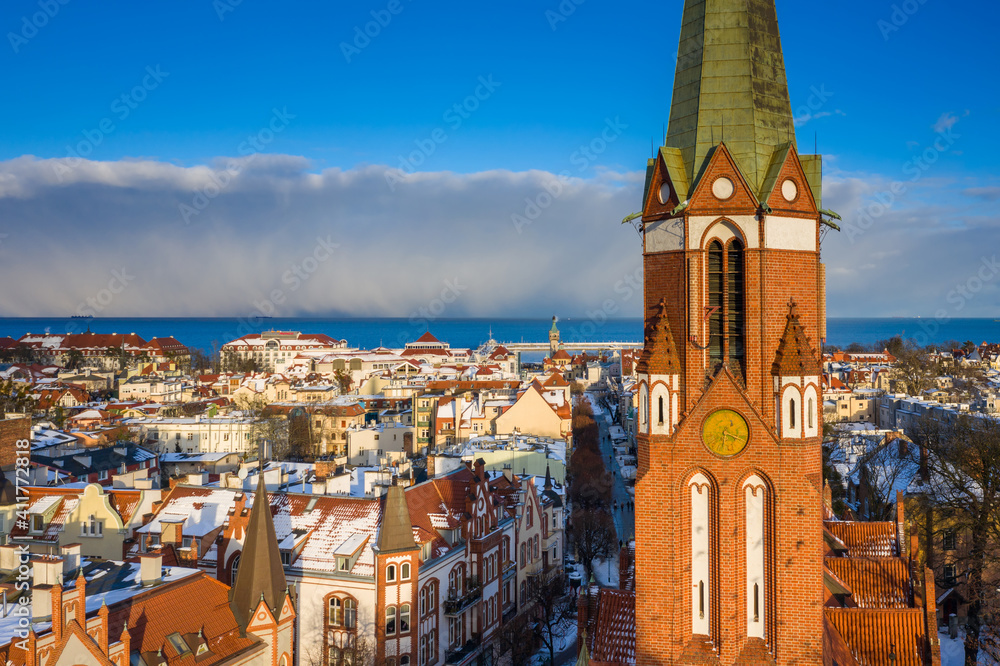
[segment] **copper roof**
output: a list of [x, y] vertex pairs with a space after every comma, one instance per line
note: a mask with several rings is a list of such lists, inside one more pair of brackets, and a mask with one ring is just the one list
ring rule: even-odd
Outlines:
[[786, 327], [780, 341], [772, 367], [772, 376], [819, 376], [821, 372], [821, 367], [816, 355], [799, 321], [796, 303], [792, 300], [789, 304]]
[[637, 367], [638, 373], [649, 375], [671, 375], [680, 373], [680, 365], [676, 348], [669, 325], [666, 309], [666, 299], [662, 299], [659, 305], [659, 311], [652, 320], [646, 331], [643, 352]]
[[381, 554], [412, 550], [416, 549], [406, 496], [403, 488], [398, 485], [392, 485], [388, 489], [384, 499], [384, 507], [377, 542], [378, 549]]
[[229, 596], [233, 614], [241, 628], [245, 631], [262, 598], [276, 617], [284, 601], [287, 588], [272, 516], [263, 475], [261, 472], [255, 499], [250, 514], [237, 577]]

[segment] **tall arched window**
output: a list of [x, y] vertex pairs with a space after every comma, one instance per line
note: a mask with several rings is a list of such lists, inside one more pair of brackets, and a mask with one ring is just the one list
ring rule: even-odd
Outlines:
[[396, 608], [392, 606], [386, 608], [385, 615], [386, 615], [385, 626], [385, 636], [394, 636], [396, 633]]
[[711, 241], [708, 250], [708, 305], [711, 313], [709, 323], [709, 352], [713, 365], [727, 361], [732, 371], [745, 375], [745, 273], [743, 244], [737, 239], [731, 239], [724, 248], [720, 241]]
[[746, 610], [747, 636], [764, 639], [766, 635], [766, 596], [769, 592], [766, 583], [766, 564], [768, 553], [766, 537], [767, 486], [759, 476], [753, 475], [744, 482], [746, 551]]
[[401, 604], [399, 612], [399, 629], [400, 633], [408, 633], [410, 628], [410, 604]]
[[231, 565], [231, 585], [235, 585], [237, 574], [239, 567], [241, 556], [239, 553], [234, 558]]
[[400, 570], [401, 580], [406, 581], [410, 579], [410, 563], [402, 563]]
[[793, 398], [789, 400], [789, 423], [791, 428], [796, 428], [796, 400]]
[[394, 582], [396, 579], [396, 569], [395, 565], [391, 564], [386, 568], [386, 578], [387, 582]]
[[706, 476], [700, 473], [694, 476], [689, 483], [691, 526], [691, 591], [692, 634], [707, 636], [711, 633], [711, 602], [713, 591], [711, 585], [711, 558], [710, 554], [711, 542], [711, 484]]
[[664, 401], [663, 396], [659, 396], [658, 401], [658, 424], [663, 426], [664, 420]]

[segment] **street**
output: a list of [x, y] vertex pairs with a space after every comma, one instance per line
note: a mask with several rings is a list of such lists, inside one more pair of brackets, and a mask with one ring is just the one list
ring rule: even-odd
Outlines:
[[600, 436], [600, 446], [602, 454], [605, 458], [605, 464], [609, 472], [613, 476], [612, 503], [611, 508], [619, 540], [623, 544], [628, 543], [634, 536], [634, 500], [622, 475], [618, 460], [614, 455], [613, 444], [610, 435], [610, 412], [602, 405], [599, 397], [594, 394], [588, 394], [595, 413], [594, 417], [599, 426]]

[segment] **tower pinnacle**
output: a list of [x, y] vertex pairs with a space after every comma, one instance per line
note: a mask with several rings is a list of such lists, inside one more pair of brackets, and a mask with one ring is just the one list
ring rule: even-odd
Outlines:
[[754, 190], [760, 191], [776, 148], [785, 143], [795, 143], [795, 132], [774, 0], [686, 0], [685, 4], [666, 147], [680, 149], [689, 182], [695, 184], [710, 152], [723, 140]]

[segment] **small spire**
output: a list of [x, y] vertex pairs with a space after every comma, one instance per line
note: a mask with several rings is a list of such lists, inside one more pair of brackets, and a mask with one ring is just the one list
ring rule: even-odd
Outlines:
[[786, 327], [779, 342], [772, 368], [772, 376], [783, 376], [787, 377], [802, 376], [817, 376], [821, 374], [821, 366], [807, 336], [799, 320], [799, 316], [796, 302], [792, 298], [788, 304], [788, 311]]
[[679, 359], [668, 321], [666, 297], [659, 302], [659, 311], [650, 321], [647, 327], [643, 351], [636, 369], [640, 374], [653, 375], [671, 375], [680, 373], [680, 366]]
[[544, 487], [545, 490], [550, 490], [552, 487], [552, 482], [549, 463], [547, 461], [546, 468], [546, 473]]

